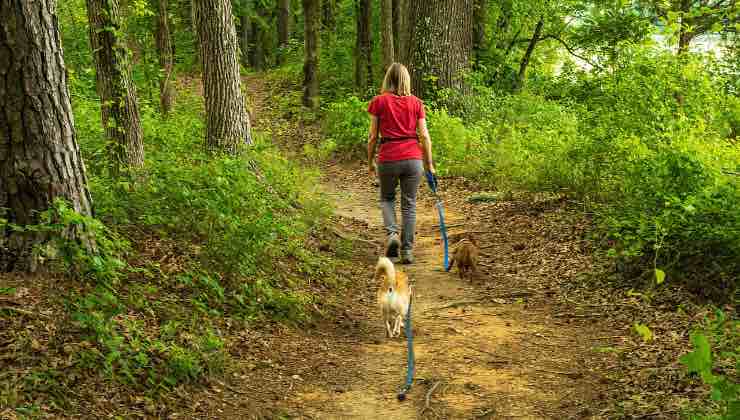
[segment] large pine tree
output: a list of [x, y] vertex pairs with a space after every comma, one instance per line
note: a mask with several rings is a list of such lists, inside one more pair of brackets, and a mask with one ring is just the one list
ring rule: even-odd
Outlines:
[[319, 105], [318, 61], [319, 59], [319, 52], [320, 0], [303, 0], [304, 16], [305, 20], [304, 27], [305, 32], [304, 45], [305, 54], [304, 63], [303, 104], [312, 109], [317, 109]]
[[170, 30], [170, 25], [168, 13], [168, 0], [158, 0], [158, 6], [156, 40], [157, 48], [159, 55], [159, 62], [162, 73], [160, 77], [160, 103], [162, 114], [167, 115], [171, 109], [175, 93], [173, 85], [174, 54]]
[[111, 142], [112, 168], [115, 175], [130, 168], [142, 167], [144, 163], [143, 137], [135, 86], [132, 79], [130, 64], [130, 54], [126, 46], [122, 30], [122, 23], [117, 0], [87, 0], [87, 9], [89, 24], [89, 34], [96, 65], [96, 74], [97, 90], [101, 100], [102, 121], [108, 138]]
[[[0, 52], [0, 55], [0, 127], [0, 210], [0, 219], [16, 225], [36, 224], [38, 212], [47, 210], [55, 199], [62, 198], [70, 202], [73, 209], [84, 215], [91, 215], [92, 201], [86, 185], [85, 169], [77, 144], [54, 0], [0, 1]], [[0, 222], [0, 272], [14, 270], [35, 270], [36, 262], [33, 253], [34, 247], [43, 243], [49, 238], [43, 232], [23, 231], [9, 228], [7, 224]], [[80, 232], [69, 230], [64, 233], [72, 239], [77, 239]]]
[[241, 82], [238, 55], [238, 44], [230, 0], [194, 0], [194, 8], [193, 12], [203, 69], [203, 76], [207, 131], [205, 143], [208, 150], [235, 154], [239, 152], [243, 145], [252, 143], [249, 117], [246, 110], [245, 100], [241, 90]]
[[408, 29], [410, 33], [405, 56], [408, 58], [412, 79], [412, 87], [415, 94], [421, 97], [428, 93], [428, 88], [425, 84], [430, 75], [434, 77], [437, 88], [446, 88], [463, 89], [462, 73], [470, 68], [473, 43], [473, 24], [474, 0], [408, 0], [410, 13]]
[[381, 44], [384, 70], [388, 68], [395, 60], [394, 45], [393, 14], [393, 4], [392, 0], [381, 0]]
[[356, 41], [354, 55], [354, 77], [356, 90], [362, 94], [366, 94], [368, 90], [373, 84], [372, 57], [371, 22], [372, 12], [371, 14], [370, 0], [355, 0], [356, 14]]

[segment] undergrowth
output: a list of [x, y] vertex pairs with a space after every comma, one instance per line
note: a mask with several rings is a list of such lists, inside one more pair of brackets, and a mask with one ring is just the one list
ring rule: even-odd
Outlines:
[[[154, 397], [182, 385], [224, 374], [229, 364], [228, 345], [231, 329], [252, 323], [277, 322], [298, 325], [312, 319], [315, 292], [340, 285], [335, 261], [310, 245], [321, 232], [321, 224], [329, 214], [328, 205], [312, 192], [317, 175], [285, 159], [257, 132], [254, 145], [240, 157], [210, 155], [203, 150], [202, 98], [184, 89], [179, 92], [177, 105], [169, 118], [162, 118], [151, 105], [142, 100], [142, 123], [146, 138], [146, 166], [130, 178], [111, 179], [107, 166], [106, 146], [99, 120], [99, 105], [82, 80], [73, 80], [73, 104], [78, 138], [87, 167], [95, 217], [82, 217], [61, 200], [40, 217], [40, 224], [15, 228], [43, 230], [56, 240], [37, 250], [56, 270], [77, 281], [63, 293], [61, 327], [70, 336], [58, 353], [70, 355], [67, 363], [52, 372], [46, 367], [55, 354], [25, 370], [14, 381], [19, 388], [0, 390], [0, 402], [23, 410], [50, 401], [58, 408], [66, 406], [66, 392], [80, 376], [119, 383]], [[63, 231], [80, 228], [94, 239], [94, 253], [89, 245], [65, 240]]]

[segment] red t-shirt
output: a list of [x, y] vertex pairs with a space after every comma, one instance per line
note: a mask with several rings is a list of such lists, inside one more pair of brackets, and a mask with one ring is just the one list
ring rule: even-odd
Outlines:
[[380, 146], [378, 153], [378, 162], [395, 161], [415, 159], [422, 159], [423, 153], [417, 137], [417, 121], [425, 117], [425, 112], [421, 100], [414, 96], [400, 96], [390, 93], [385, 93], [374, 98], [369, 102], [368, 112], [379, 118], [379, 129], [381, 137], [388, 138], [411, 137], [408, 139], [388, 142]]

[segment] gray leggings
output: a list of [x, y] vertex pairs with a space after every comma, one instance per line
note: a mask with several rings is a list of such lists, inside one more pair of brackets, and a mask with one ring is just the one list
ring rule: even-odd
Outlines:
[[384, 226], [388, 234], [398, 233], [395, 210], [395, 200], [396, 188], [400, 180], [401, 194], [401, 209], [403, 226], [402, 231], [402, 250], [409, 250], [413, 249], [416, 217], [416, 196], [423, 172], [423, 165], [421, 160], [412, 159], [399, 161], [383, 162], [378, 165], [378, 173], [380, 185], [380, 201]]

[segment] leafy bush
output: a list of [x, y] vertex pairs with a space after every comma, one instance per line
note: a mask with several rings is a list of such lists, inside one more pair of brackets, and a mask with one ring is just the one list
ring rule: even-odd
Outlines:
[[428, 109], [426, 112], [428, 128], [433, 146], [433, 156], [436, 163], [436, 167], [440, 175], [475, 175], [481, 173], [490, 163], [489, 153], [487, 153], [484, 133], [482, 128], [477, 126], [466, 126], [461, 118], [449, 115], [445, 109], [437, 110]]
[[350, 96], [345, 99], [327, 105], [322, 124], [322, 128], [325, 134], [325, 142], [329, 142], [334, 145], [336, 152], [345, 158], [361, 158], [365, 156], [367, 151], [366, 147], [369, 128], [369, 116], [367, 112], [368, 102], [360, 100], [357, 96]]
[[738, 382], [738, 372], [740, 372], [740, 321], [728, 319], [722, 311], [717, 310], [715, 316], [707, 319], [700, 329], [691, 334], [691, 339], [694, 349], [689, 353], [681, 357], [680, 361], [686, 368], [689, 373], [697, 375], [703, 383], [711, 387], [711, 403], [707, 407], [703, 407], [691, 418], [718, 419], [733, 419], [740, 418], [740, 382]]
[[[491, 183], [501, 188], [518, 188], [533, 191], [564, 192], [590, 203], [602, 228], [617, 244], [611, 254], [636, 263], [649, 274], [656, 266], [665, 268], [671, 278], [708, 276], [724, 296], [731, 296], [740, 272], [740, 213], [733, 211], [740, 203], [740, 191], [735, 173], [740, 165], [740, 151], [728, 139], [734, 131], [737, 98], [724, 93], [723, 78], [715, 78], [703, 68], [700, 60], [640, 50], [621, 59], [617, 74], [580, 75], [556, 87], [568, 100], [553, 101], [525, 92], [515, 96], [496, 97], [483, 91], [484, 98], [466, 103], [492, 103], [487, 117], [472, 125], [488, 134], [485, 141], [467, 155], [469, 162], [474, 155], [481, 166], [472, 172], [484, 183]], [[698, 262], [711, 254], [713, 263], [708, 265]], [[457, 160], [462, 155], [451, 153]]]

